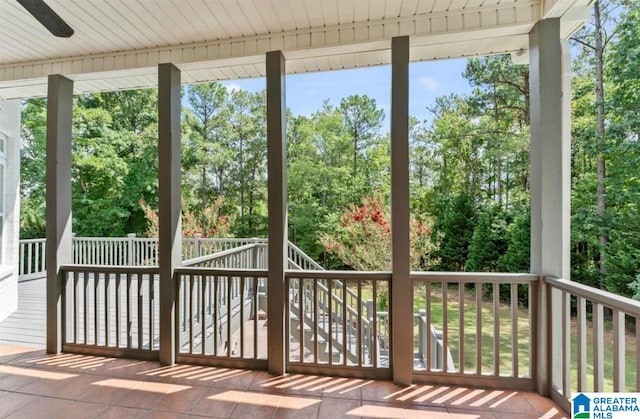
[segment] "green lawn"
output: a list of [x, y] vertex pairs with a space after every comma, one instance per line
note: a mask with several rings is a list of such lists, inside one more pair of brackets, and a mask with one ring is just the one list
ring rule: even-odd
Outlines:
[[[464, 326], [464, 370], [471, 373], [476, 373], [477, 348], [476, 335], [476, 288], [466, 288], [464, 292], [464, 308], [463, 312]], [[485, 292], [481, 304], [481, 373], [492, 374], [494, 370], [494, 312], [492, 294]], [[513, 367], [512, 352], [512, 324], [510, 303], [503, 301], [499, 304], [499, 375], [511, 375]], [[447, 311], [448, 346], [453, 358], [456, 370], [459, 368], [460, 326], [460, 310], [458, 284], [448, 284]], [[520, 304], [517, 310], [517, 330], [518, 376], [530, 376], [530, 324], [528, 307]], [[604, 359], [605, 391], [613, 391], [613, 334], [611, 321], [605, 321], [604, 334]], [[626, 391], [635, 391], [636, 373], [636, 356], [635, 331], [627, 329], [626, 336]], [[430, 292], [431, 296], [431, 309], [430, 314], [431, 324], [438, 330], [443, 330], [443, 309], [442, 288], [440, 284], [432, 284]], [[591, 323], [587, 322], [587, 391], [593, 391], [593, 344]], [[572, 392], [577, 392], [577, 356], [575, 319], [572, 319], [571, 340], [571, 376]], [[424, 284], [414, 284], [414, 313], [426, 309]], [[366, 282], [361, 289], [362, 300], [369, 300], [373, 298], [372, 285]], [[418, 352], [418, 321], [414, 320], [414, 350]], [[356, 282], [349, 281], [348, 285], [351, 290], [357, 292]], [[384, 286], [378, 286], [378, 296], [384, 293], [388, 288]], [[503, 291], [508, 290], [508, 286], [503, 286]]]
[[[476, 338], [477, 316], [476, 291], [472, 289], [465, 289], [464, 294], [463, 325], [464, 337], [462, 341], [464, 345], [464, 371], [475, 372], [477, 368], [478, 343]], [[494, 311], [492, 299], [483, 298], [481, 305], [481, 344], [480, 348], [482, 373], [493, 373], [495, 359], [494, 342]], [[513, 349], [511, 309], [509, 304], [501, 303], [498, 310], [499, 322], [498, 346], [499, 350], [499, 374], [504, 375], [511, 375], [513, 368], [512, 347]], [[447, 293], [447, 311], [448, 345], [452, 355], [456, 369], [459, 369], [460, 325], [460, 310], [458, 286], [450, 284]], [[528, 311], [523, 307], [519, 307], [516, 321], [518, 337], [515, 341], [518, 357], [518, 376], [530, 375], [529, 368], [529, 337], [530, 323], [528, 319]], [[431, 324], [438, 330], [444, 330], [442, 289], [438, 286], [431, 286]], [[424, 288], [415, 287], [414, 292], [414, 310], [426, 309]], [[414, 345], [416, 352], [418, 347], [418, 325], [414, 324]]]
[[[636, 392], [636, 377], [637, 365], [635, 337], [635, 333], [627, 327], [625, 342], [625, 376], [626, 390], [621, 391]], [[614, 352], [613, 343], [613, 327], [611, 321], [604, 321], [604, 391], [609, 392], [613, 391], [613, 372], [614, 368], [613, 363]], [[586, 391], [593, 391], [594, 376], [593, 373], [593, 330], [591, 322], [587, 322], [587, 387]], [[571, 362], [572, 366], [571, 373], [572, 392], [577, 392], [577, 343], [576, 322], [575, 317], [572, 321], [571, 346]]]

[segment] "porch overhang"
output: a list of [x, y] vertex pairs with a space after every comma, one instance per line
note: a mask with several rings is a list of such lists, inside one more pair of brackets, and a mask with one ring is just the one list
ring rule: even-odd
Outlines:
[[383, 2], [372, 0], [324, 0], [299, 3], [277, 1], [259, 2], [221, 1], [215, 2], [164, 0], [151, 6], [143, 1], [123, 2], [73, 2], [66, 0], [48, 0], [49, 4], [76, 30], [75, 36], [68, 39], [54, 38], [16, 2], [1, 2], [0, 8], [0, 99], [12, 99], [46, 95], [47, 77], [51, 74], [62, 74], [74, 81], [74, 93], [149, 87], [157, 86], [157, 65], [170, 62], [181, 69], [183, 83], [189, 83], [259, 77], [265, 76], [264, 53], [273, 50], [282, 50], [287, 60], [287, 73], [292, 74], [390, 64], [391, 37], [411, 36], [410, 61], [420, 61], [503, 53], [511, 53], [522, 62], [527, 57], [528, 35], [535, 23], [548, 17], [561, 17], [563, 37], [569, 37], [588, 17], [589, 0], [390, 0]]

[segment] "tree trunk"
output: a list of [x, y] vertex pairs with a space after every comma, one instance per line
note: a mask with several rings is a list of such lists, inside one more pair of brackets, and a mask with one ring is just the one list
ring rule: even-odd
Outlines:
[[597, 108], [596, 121], [598, 154], [597, 157], [597, 188], [596, 192], [598, 213], [600, 218], [599, 240], [600, 246], [600, 250], [599, 267], [602, 281], [602, 277], [606, 272], [606, 260], [605, 255], [608, 239], [605, 226], [606, 203], [605, 199], [606, 189], [606, 163], [604, 155], [606, 146], [605, 136], [604, 105], [603, 57], [604, 49], [602, 34], [602, 24], [600, 12], [600, 2], [596, 1], [594, 5], [595, 41], [595, 73], [596, 104]]
[[499, 207], [502, 208], [503, 201], [502, 196], [502, 188], [501, 175], [502, 177], [501, 156], [500, 138], [499, 129], [500, 131], [499, 122], [499, 110], [498, 105], [497, 94], [495, 84], [493, 88], [494, 108], [495, 136], [496, 164], [496, 193]]
[[206, 168], [204, 165], [202, 168], [202, 179], [201, 202], [201, 223], [202, 233], [206, 235], [206, 225], [205, 212], [207, 203], [206, 200]]

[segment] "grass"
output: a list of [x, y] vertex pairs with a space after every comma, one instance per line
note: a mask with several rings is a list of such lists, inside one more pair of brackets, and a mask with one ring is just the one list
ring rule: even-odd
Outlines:
[[[619, 391], [636, 392], [637, 350], [635, 333], [627, 322], [625, 337], [625, 378], [626, 388]], [[614, 354], [613, 337], [613, 326], [611, 321], [604, 321], [604, 392], [614, 392], [613, 379], [614, 366], [613, 363]], [[589, 320], [586, 325], [587, 357], [586, 391], [594, 391], [593, 350], [593, 327]], [[577, 334], [576, 319], [572, 317], [571, 328], [571, 387], [572, 393], [577, 392]]]
[[[480, 352], [481, 374], [494, 374], [495, 357], [495, 339], [498, 339], [498, 358], [499, 374], [511, 376], [513, 372], [513, 345], [516, 345], [518, 357], [518, 376], [531, 376], [530, 363], [531, 322], [527, 305], [518, 304], [516, 321], [518, 339], [513, 339], [512, 332], [513, 324], [510, 301], [500, 301], [498, 305], [499, 327], [498, 335], [494, 337], [494, 320], [495, 316], [492, 297], [492, 290], [485, 289], [480, 308], [481, 344], [479, 349], [476, 337], [477, 317], [476, 292], [482, 288], [466, 288], [463, 292], [463, 301], [464, 307], [461, 314], [459, 296], [459, 285], [451, 283], [447, 289], [447, 317], [448, 345], [456, 370], [460, 368], [460, 315], [463, 319], [463, 367], [465, 372], [473, 373], [477, 371], [478, 349]], [[625, 376], [626, 388], [621, 391], [636, 391], [637, 353], [635, 331], [627, 324], [625, 347]], [[613, 329], [611, 321], [604, 320], [604, 391], [613, 391]], [[440, 331], [444, 331], [443, 300], [442, 286], [438, 283], [430, 286], [430, 317], [431, 325]], [[577, 337], [576, 320], [572, 317], [571, 330], [571, 357], [570, 380], [572, 393], [577, 391]], [[586, 391], [593, 391], [593, 332], [592, 323], [587, 321], [587, 363], [586, 367], [587, 383]], [[414, 313], [426, 309], [426, 291], [423, 283], [414, 283]], [[373, 292], [371, 284], [365, 282], [361, 289], [362, 300], [373, 300]], [[417, 318], [414, 322], [414, 351], [418, 353], [419, 341], [419, 326]], [[380, 283], [377, 288], [378, 297], [389, 288], [386, 283]], [[349, 280], [347, 286], [353, 291], [357, 293], [357, 283]], [[501, 292], [508, 294], [509, 285], [501, 285]], [[526, 285], [519, 285], [520, 293], [526, 290]], [[559, 358], [562, 354], [553, 354]]]
[[[478, 322], [477, 316], [476, 289], [465, 289], [463, 293], [463, 310], [460, 310], [459, 288], [457, 284], [449, 284], [447, 290], [447, 327], [448, 345], [456, 369], [460, 368], [460, 345], [463, 344], [463, 367], [465, 372], [477, 372], [478, 350], [480, 357], [480, 373], [490, 374], [495, 371], [496, 357], [499, 375], [513, 375], [513, 349], [515, 344], [518, 358], [518, 376], [530, 376], [529, 357], [530, 351], [529, 342], [530, 324], [526, 307], [518, 307], [516, 321], [517, 331], [517, 339], [512, 338], [513, 322], [511, 316], [511, 304], [499, 303], [498, 308], [499, 328], [497, 337], [494, 332], [494, 321], [495, 317], [492, 299], [481, 298], [480, 317], [481, 337], [480, 342], [476, 339]], [[444, 330], [443, 292], [439, 285], [431, 285], [431, 309], [430, 313], [431, 325], [440, 331]], [[414, 288], [414, 309], [426, 309], [424, 286], [417, 284]], [[417, 325], [414, 325], [414, 348], [418, 349], [418, 340]], [[460, 315], [463, 319], [463, 340], [460, 333]], [[496, 355], [496, 338], [498, 350]]]

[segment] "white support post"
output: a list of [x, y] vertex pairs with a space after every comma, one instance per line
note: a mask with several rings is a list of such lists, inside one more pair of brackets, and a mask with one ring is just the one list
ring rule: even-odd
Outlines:
[[281, 51], [271, 51], [266, 53], [267, 126], [268, 206], [268, 280], [267, 284], [268, 346], [268, 369], [270, 373], [278, 375], [284, 374], [286, 365], [285, 348], [285, 325], [286, 287], [285, 278], [287, 233], [286, 146], [285, 59]]
[[413, 364], [413, 321], [412, 286], [410, 278], [409, 211], [409, 148], [408, 143], [409, 121], [409, 36], [392, 38], [391, 57], [392, 66], [391, 95], [391, 211], [392, 233], [392, 262], [391, 307], [392, 365], [394, 383], [402, 385], [410, 385], [412, 380]]
[[194, 233], [194, 258], [197, 258], [201, 256], [201, 242], [202, 234], [198, 233]]
[[159, 177], [159, 253], [160, 301], [159, 336], [160, 344], [159, 359], [161, 364], [170, 365], [175, 364], [175, 345], [176, 329], [175, 313], [176, 301], [174, 275], [174, 269], [181, 265], [181, 160], [180, 143], [181, 123], [180, 119], [181, 105], [181, 97], [180, 70], [171, 63], [158, 65], [159, 83], [158, 88]]
[[135, 266], [138, 264], [135, 260], [135, 254], [134, 250], [136, 234], [134, 233], [128, 233], [127, 236], [127, 265], [131, 266]]
[[[567, 50], [563, 50], [560, 34], [560, 20], [556, 18], [539, 21], [530, 32], [531, 168], [531, 272], [542, 275], [569, 278], [570, 272], [570, 105], [570, 61]], [[535, 351], [535, 379], [538, 392], [543, 395], [549, 395], [554, 383], [561, 385], [561, 351], [559, 346], [562, 342], [559, 325], [561, 301], [559, 293], [554, 293], [542, 282], [538, 288]]]
[[62, 349], [62, 289], [64, 279], [60, 270], [61, 265], [72, 263], [72, 259], [71, 166], [72, 111], [73, 99], [73, 82], [61, 75], [51, 75], [48, 79], [46, 152], [46, 233], [47, 242], [46, 253], [47, 276], [46, 281], [47, 294], [46, 325], [46, 351], [51, 354], [59, 353]]

